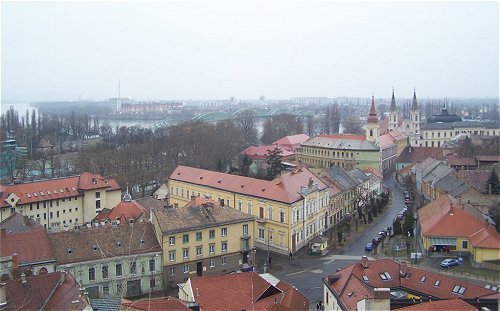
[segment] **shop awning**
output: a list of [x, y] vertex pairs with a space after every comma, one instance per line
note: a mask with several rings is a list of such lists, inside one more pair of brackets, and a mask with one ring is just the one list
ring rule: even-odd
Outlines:
[[456, 238], [430, 238], [430, 241], [431, 245], [441, 245], [452, 246], [456, 246]]

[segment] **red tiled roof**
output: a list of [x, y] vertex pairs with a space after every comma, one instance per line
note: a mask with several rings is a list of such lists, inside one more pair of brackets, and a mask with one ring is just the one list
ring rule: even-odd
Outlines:
[[477, 166], [477, 163], [475, 159], [473, 158], [460, 158], [456, 155], [454, 154], [450, 154], [446, 156], [446, 157], [449, 166]]
[[[269, 152], [269, 150], [274, 150], [276, 146], [270, 145], [272, 146], [251, 146], [247, 148], [239, 154], [246, 154], [249, 158], [254, 159], [266, 159], [266, 157]], [[294, 153], [290, 151], [282, 149], [282, 158], [290, 157], [290, 156], [294, 155]]]
[[85, 172], [79, 176], [47, 180], [13, 185], [3, 186], [0, 201], [0, 208], [10, 207], [6, 200], [11, 193], [14, 193], [20, 200], [17, 205], [49, 200], [60, 199], [70, 197], [81, 196], [82, 194], [79, 190], [101, 189], [106, 188], [106, 191], [116, 190], [120, 189], [117, 183], [114, 179], [105, 179], [99, 175], [89, 173]]
[[416, 164], [417, 163], [412, 163], [408, 165], [407, 165], [403, 168], [399, 170], [398, 171], [399, 174], [403, 175], [411, 171], [411, 170]]
[[381, 135], [379, 138], [379, 142], [381, 149], [385, 149], [396, 145], [396, 142], [392, 136], [388, 133], [388, 134]]
[[169, 297], [163, 297], [165, 298], [148, 299], [144, 299], [133, 301], [122, 299], [121, 305], [127, 309], [133, 310], [156, 311], [191, 311], [191, 309], [186, 306], [187, 303], [177, 298]]
[[116, 220], [122, 218], [126, 221], [132, 219], [136, 220], [142, 216], [146, 218], [149, 217], [149, 211], [144, 207], [135, 201], [133, 200], [131, 201], [123, 201], [121, 202], [111, 210], [101, 212], [94, 218], [99, 221], [104, 220]]
[[375, 168], [368, 167], [366, 168], [362, 168], [361, 171], [363, 171], [366, 175], [366, 173], [370, 173], [374, 175], [380, 179], [382, 180], [383, 179], [383, 175], [380, 170], [379, 170]]
[[294, 135], [286, 136], [274, 142], [273, 143], [274, 146], [276, 144], [281, 147], [285, 150], [292, 151], [302, 143], [311, 138], [307, 135], [303, 134], [296, 134], [298, 135]]
[[71, 274], [65, 272], [65, 277], [64, 282], [59, 285], [59, 286], [50, 298], [44, 310], [51, 310], [55, 311], [66, 310], [84, 310], [90, 304], [86, 296], [82, 296], [80, 292], [81, 285], [75, 280]]
[[379, 122], [379, 133], [382, 134], [386, 134], [388, 132], [389, 118], [390, 117], [386, 116]]
[[447, 195], [440, 197], [433, 202], [423, 207], [418, 210], [422, 233], [427, 236], [444, 237], [468, 237], [474, 247], [496, 249], [500, 249], [500, 236], [493, 227], [488, 225], [485, 221], [477, 219], [460, 208], [458, 201]]
[[321, 137], [338, 139], [346, 139], [359, 140], [363, 141], [366, 140], [366, 136], [365, 135], [349, 134], [322, 134], [318, 136]]
[[9, 280], [5, 282], [7, 305], [0, 307], [1, 310], [84, 310], [89, 304], [86, 297], [80, 297], [79, 290], [80, 286], [71, 275], [67, 274], [66, 275], [63, 283], [60, 283], [61, 279], [61, 272], [55, 272], [26, 277], [26, 283], [23, 283], [18, 279]]
[[[355, 263], [323, 279], [324, 283], [329, 284], [330, 288], [340, 297], [340, 300], [348, 310], [355, 310], [357, 302], [366, 298], [373, 298], [375, 295], [374, 288], [399, 288], [410, 291], [415, 295], [431, 296], [440, 299], [454, 299], [458, 298], [467, 299], [474, 299], [486, 297], [497, 294], [495, 291], [487, 289], [478, 285], [436, 273], [407, 266], [389, 259], [369, 260], [366, 269], [362, 266], [361, 262]], [[463, 294], [454, 293], [453, 290], [457, 285], [465, 288]], [[382, 279], [381, 274], [387, 273], [390, 278], [385, 277]], [[368, 279], [365, 283], [363, 276]], [[401, 276], [401, 272], [408, 274]]]
[[419, 163], [425, 160], [430, 157], [434, 159], [441, 160], [443, 159], [443, 149], [438, 147], [405, 147], [401, 154], [397, 157], [396, 162], [401, 163]]
[[478, 191], [484, 194], [488, 194], [487, 182], [491, 171], [469, 170], [461, 170], [457, 172], [457, 177], [462, 180], [468, 185], [469, 185]]
[[[191, 286], [195, 295], [194, 299], [204, 311], [217, 310], [268, 310], [275, 304], [281, 304], [283, 307], [294, 310], [308, 310], [309, 306], [309, 301], [293, 287], [284, 285], [284, 284], [273, 286], [260, 276], [254, 272], [245, 272], [247, 273], [229, 274], [218, 276], [210, 276], [190, 278]], [[287, 310], [280, 306], [278, 310]], [[291, 291], [295, 291], [298, 293], [287, 293]]]
[[484, 227], [477, 232], [469, 236], [471, 243], [474, 247], [481, 248], [500, 249], [500, 235], [493, 226]]
[[486, 223], [475, 218], [460, 208], [460, 205], [458, 201], [449, 195], [443, 195], [436, 200], [426, 205], [418, 210], [419, 219], [422, 233], [427, 236], [446, 237], [467, 237], [483, 228]]
[[476, 158], [478, 161], [489, 162], [500, 162], [500, 156], [496, 155], [479, 155], [481, 156], [476, 156]]
[[310, 179], [322, 190], [328, 187], [323, 182], [306, 168], [301, 168], [285, 174], [281, 175], [280, 180], [267, 181], [258, 179], [228, 174], [184, 166], [178, 166], [170, 176], [169, 179], [193, 184], [201, 185], [233, 192], [267, 199], [287, 203], [292, 203], [301, 200], [302, 196], [298, 193], [302, 186], [307, 186]]
[[460, 299], [451, 299], [445, 300], [424, 302], [415, 304], [414, 305], [397, 309], [403, 311], [448, 311], [452, 310], [469, 311], [477, 311], [477, 308]]
[[1, 240], [0, 247], [0, 256], [10, 256], [15, 253], [17, 253], [17, 260], [19, 264], [52, 259], [53, 257], [51, 253], [50, 245], [47, 233], [43, 228], [41, 229], [34, 229], [34, 230], [15, 233], [2, 232], [0, 239]]
[[397, 141], [405, 140], [409, 137], [405, 135], [398, 130], [397, 129], [393, 129], [395, 130], [389, 132], [389, 136], [390, 135]]

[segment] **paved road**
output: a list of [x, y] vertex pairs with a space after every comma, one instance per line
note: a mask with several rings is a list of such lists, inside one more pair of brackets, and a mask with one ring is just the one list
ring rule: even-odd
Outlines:
[[378, 232], [384, 228], [391, 227], [393, 226], [393, 221], [405, 205], [403, 191], [394, 181], [394, 173], [391, 173], [384, 176], [383, 183], [392, 193], [392, 203], [383, 216], [374, 217], [374, 225], [349, 243], [344, 249], [344, 254], [355, 255], [369, 255], [364, 250], [364, 246], [377, 236]]
[[319, 258], [312, 257], [302, 254], [292, 261], [288, 260], [287, 256], [273, 255], [273, 265], [270, 272], [278, 278], [291, 284], [298, 288], [310, 300], [313, 307], [323, 296], [323, 288], [322, 277], [326, 276], [334, 272], [339, 268], [344, 267], [360, 260], [361, 256], [365, 255], [372, 256], [369, 252], [364, 252], [364, 245], [372, 240], [377, 235], [381, 228], [392, 226], [392, 222], [404, 205], [404, 198], [401, 187], [394, 183], [393, 173], [386, 176], [383, 181], [384, 185], [390, 189], [393, 194], [392, 204], [386, 212], [381, 216], [374, 218], [374, 225], [358, 236], [347, 245], [346, 245], [342, 254], [332, 253]]

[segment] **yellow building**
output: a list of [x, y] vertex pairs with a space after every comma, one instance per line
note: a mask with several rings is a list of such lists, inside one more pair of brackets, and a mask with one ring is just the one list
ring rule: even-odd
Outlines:
[[255, 261], [254, 236], [254, 217], [207, 199], [196, 197], [184, 207], [169, 207], [156, 210], [152, 212], [152, 221], [158, 240], [162, 246], [163, 252], [164, 279], [168, 287], [173, 288], [176, 284], [184, 282], [190, 277], [194, 275], [198, 276], [219, 274], [232, 272], [247, 266], [252, 266]]
[[461, 254], [467, 253], [471, 254], [474, 262], [479, 263], [488, 260], [500, 260], [500, 236], [492, 226], [487, 223], [484, 219], [478, 219], [465, 211], [460, 205], [459, 201], [448, 195], [443, 195], [418, 210], [418, 219], [420, 224], [423, 243], [424, 248], [429, 250], [440, 251], [447, 249], [454, 253]]
[[312, 167], [324, 168], [336, 165], [348, 170], [356, 168], [369, 168], [380, 169], [380, 148], [374, 143], [367, 140], [365, 135], [343, 134], [323, 134], [312, 138], [301, 144], [301, 148], [297, 150], [297, 160]]
[[304, 246], [315, 236], [322, 233], [328, 225], [328, 186], [306, 168], [300, 168], [288, 173], [284, 174], [272, 181], [262, 180], [183, 166], [178, 166], [168, 179], [169, 191], [169, 203], [175, 206], [183, 206], [194, 196], [213, 199], [227, 206], [256, 217], [255, 240], [255, 245], [260, 248], [284, 254], [293, 253]]
[[121, 189], [114, 179], [106, 179], [98, 175], [85, 172], [79, 176], [31, 182], [4, 186], [0, 186], [1, 201], [0, 206], [0, 221], [5, 219], [15, 211], [37, 221], [48, 229], [72, 228], [77, 225], [92, 221], [103, 208], [113, 208], [121, 201]]

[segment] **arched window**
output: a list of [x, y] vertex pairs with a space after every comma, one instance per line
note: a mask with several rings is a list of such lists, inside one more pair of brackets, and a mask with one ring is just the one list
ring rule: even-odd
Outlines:
[[370, 129], [370, 136], [373, 136], [373, 129]]

